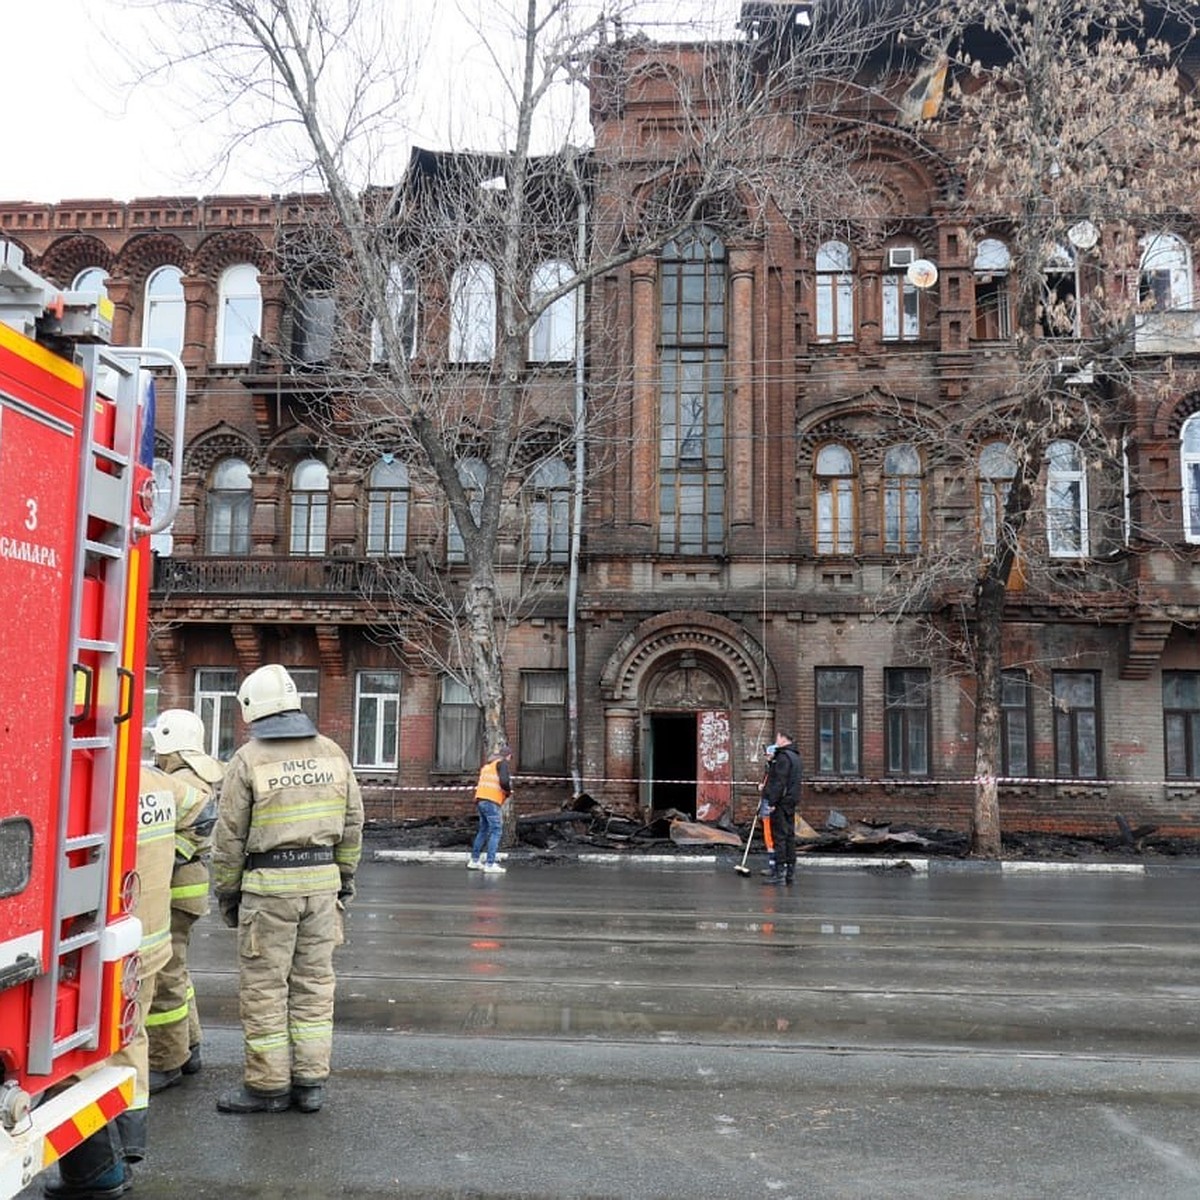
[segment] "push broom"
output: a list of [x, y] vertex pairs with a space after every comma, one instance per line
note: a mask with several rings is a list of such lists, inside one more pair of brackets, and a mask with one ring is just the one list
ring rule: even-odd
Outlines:
[[746, 876], [751, 874], [750, 868], [746, 865], [753, 839], [759, 816], [756, 808], [754, 815], [750, 831], [747, 838], [745, 847], [741, 862], [735, 866], [735, 871], [740, 875]]

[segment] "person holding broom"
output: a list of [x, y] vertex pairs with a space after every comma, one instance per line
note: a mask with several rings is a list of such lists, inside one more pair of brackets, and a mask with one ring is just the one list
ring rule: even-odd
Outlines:
[[765, 884], [781, 885], [793, 883], [795, 867], [795, 815], [800, 794], [802, 778], [802, 762], [790, 736], [778, 731], [775, 740], [776, 750], [770, 761], [763, 796], [770, 814], [776, 857], [775, 873], [764, 880]]

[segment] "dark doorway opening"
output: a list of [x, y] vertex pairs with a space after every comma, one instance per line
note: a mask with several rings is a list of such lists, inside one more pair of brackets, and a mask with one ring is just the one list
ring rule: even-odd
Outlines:
[[652, 770], [650, 805], [653, 812], [673, 808], [691, 817], [695, 816], [696, 802], [697, 722], [695, 713], [650, 716], [649, 728]]

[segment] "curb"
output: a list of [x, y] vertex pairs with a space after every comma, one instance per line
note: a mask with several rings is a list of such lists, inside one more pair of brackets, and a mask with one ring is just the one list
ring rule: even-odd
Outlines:
[[[903, 856], [885, 857], [834, 855], [798, 857], [797, 871], [818, 870], [906, 870], [919, 875], [969, 873], [1008, 875], [1054, 874], [1112, 874], [1139, 876], [1199, 871], [1200, 865], [1090, 862], [1075, 862], [1052, 860], [978, 860], [924, 858]], [[498, 858], [507, 864], [568, 865], [572, 863], [619, 867], [642, 867], [692, 869], [727, 865], [732, 856], [711, 854], [693, 855], [624, 855], [608, 853], [583, 853], [546, 860], [537, 855], [521, 852], [516, 855], [501, 853]], [[396, 849], [377, 849], [372, 852], [373, 860], [419, 865], [424, 864], [463, 867], [467, 851]]]

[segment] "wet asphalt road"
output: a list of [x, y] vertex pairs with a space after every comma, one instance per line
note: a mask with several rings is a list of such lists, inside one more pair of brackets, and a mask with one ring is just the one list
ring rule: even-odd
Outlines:
[[664, 867], [515, 863], [505, 877], [484, 877], [450, 861], [365, 863], [340, 956], [335, 1071], [321, 1115], [226, 1117], [213, 1110], [216, 1093], [239, 1078], [233, 934], [210, 917], [196, 927], [194, 977], [207, 1029], [204, 1072], [152, 1101], [152, 1159], [139, 1168], [134, 1196], [248, 1198], [348, 1196], [457, 1197], [1148, 1197], [1200, 1197], [1200, 873], [1021, 873], [812, 868], [787, 892], [735, 874], [730, 860]]

